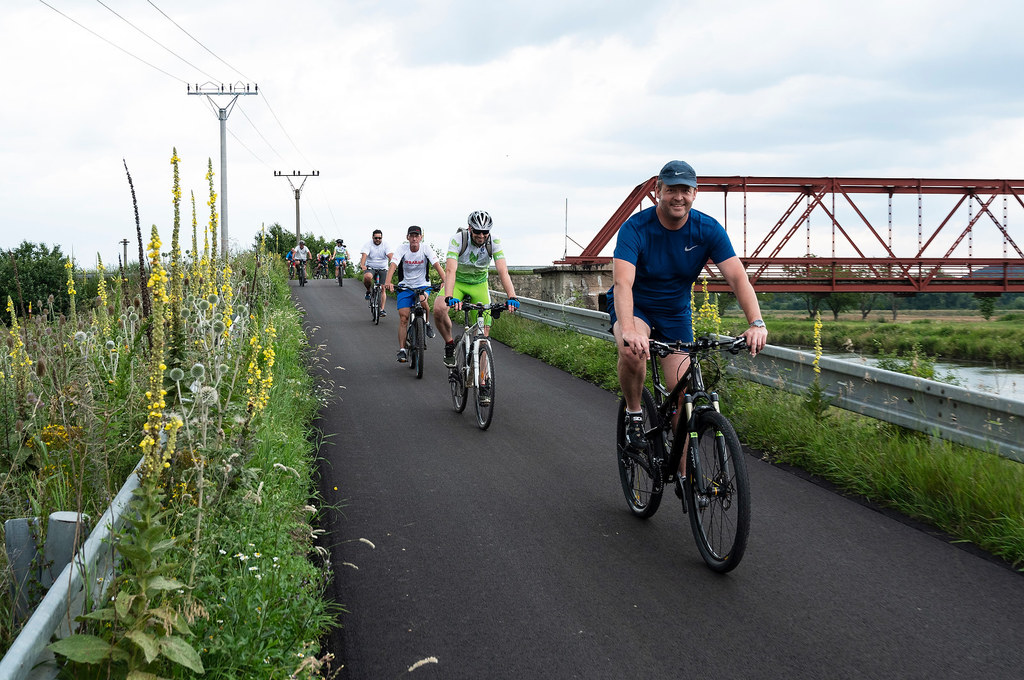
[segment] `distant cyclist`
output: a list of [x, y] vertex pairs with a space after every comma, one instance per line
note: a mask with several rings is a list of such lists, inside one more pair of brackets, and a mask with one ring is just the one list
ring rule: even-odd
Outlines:
[[312, 254], [306, 246], [306, 241], [299, 241], [299, 245], [295, 247], [295, 251], [292, 255], [292, 260], [296, 263], [308, 261]]
[[339, 279], [343, 277], [347, 266], [348, 256], [348, 252], [342, 239], [336, 239], [335, 246], [333, 250], [333, 255], [336, 275]]
[[[383, 239], [381, 230], [377, 229], [372, 232], [371, 240], [361, 248], [360, 268], [363, 273], [363, 282], [366, 289], [366, 300], [370, 300], [370, 293], [374, 279], [383, 284], [388, 265], [394, 254], [391, 248]], [[382, 295], [380, 316], [386, 316], [384, 309], [386, 297]]]
[[[435, 324], [445, 342], [444, 363], [450, 367], [455, 365], [455, 344], [452, 332], [452, 322], [448, 315], [448, 309], [459, 310], [463, 299], [469, 295], [474, 303], [489, 304], [488, 274], [492, 261], [497, 270], [503, 288], [507, 295], [506, 309], [513, 311], [519, 307], [500, 241], [491, 231], [493, 223], [491, 216], [486, 211], [474, 211], [468, 216], [466, 229], [460, 229], [449, 241], [444, 277], [445, 295], [436, 297], [434, 304]], [[487, 328], [489, 334], [490, 315], [485, 313]]]
[[295, 272], [295, 265], [294, 256], [295, 248], [291, 248], [293, 249], [289, 249], [285, 256], [287, 263], [289, 271], [289, 278], [294, 278]]
[[327, 275], [330, 253], [325, 247], [317, 253], [316, 258], [317, 262], [316, 271], [316, 276], [319, 278], [326, 278]]
[[[428, 268], [432, 265], [443, 283], [445, 279], [445, 274], [441, 267], [439, 259], [432, 249], [422, 247], [422, 229], [414, 225], [409, 227], [407, 233], [408, 243], [404, 243], [398, 247], [387, 271], [385, 287], [388, 292], [395, 290], [391, 280], [396, 270], [401, 267], [401, 282], [411, 288], [418, 288], [430, 285]], [[419, 304], [419, 292], [404, 289], [398, 292], [396, 305], [400, 316], [398, 331], [399, 348], [396, 359], [404, 364], [408, 359], [405, 346], [412, 305]], [[427, 314], [426, 334], [432, 338], [434, 334], [429, 322], [429, 308], [424, 300], [422, 305]]]

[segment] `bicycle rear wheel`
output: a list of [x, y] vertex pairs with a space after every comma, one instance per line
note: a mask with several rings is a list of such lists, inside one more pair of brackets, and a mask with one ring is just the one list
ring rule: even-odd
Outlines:
[[719, 412], [709, 409], [697, 415], [697, 439], [690, 438], [686, 477], [683, 484], [685, 500], [689, 505], [689, 517], [692, 531], [699, 550], [708, 567], [717, 572], [724, 573], [733, 570], [742, 559], [747, 544], [750, 516], [750, 491], [745, 459], [738, 437], [732, 424]]
[[466, 406], [468, 389], [465, 380], [465, 356], [461, 342], [461, 335], [454, 338], [456, 346], [455, 350], [456, 364], [449, 372], [449, 384], [454, 410], [458, 413], [462, 413]]
[[375, 287], [371, 294], [371, 311], [372, 319], [374, 324], [379, 324], [380, 317], [381, 291], [380, 289]]
[[479, 346], [476, 370], [478, 375], [474, 382], [474, 388], [478, 426], [485, 431], [490, 425], [492, 420], [495, 391], [493, 363], [491, 348], [488, 341], [482, 341]]
[[[653, 433], [648, 436], [649, 452], [635, 453], [627, 449], [626, 444], [625, 400], [621, 398], [617, 413], [617, 438], [616, 455], [622, 489], [628, 505], [633, 514], [642, 518], [647, 518], [655, 514], [659, 507], [663, 492], [660, 464], [665, 458], [663, 439], [660, 433]], [[643, 388], [641, 404], [645, 419], [644, 431], [651, 432], [658, 424], [658, 415], [653, 397], [648, 389]]]
[[414, 336], [411, 342], [411, 350], [413, 365], [415, 370], [417, 379], [421, 379], [423, 375], [423, 360], [426, 334], [425, 327], [425, 323], [422, 316], [417, 315], [414, 319], [412, 326], [414, 332]]

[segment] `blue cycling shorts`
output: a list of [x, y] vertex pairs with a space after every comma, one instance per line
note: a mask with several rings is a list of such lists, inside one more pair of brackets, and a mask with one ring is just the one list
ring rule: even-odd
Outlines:
[[417, 302], [419, 296], [419, 292], [415, 290], [405, 289], [397, 291], [396, 304], [396, 309], [412, 308]]
[[[693, 330], [689, 309], [676, 314], [654, 313], [644, 309], [638, 305], [634, 304], [633, 315], [641, 320], [651, 328], [651, 338], [657, 340], [670, 343], [678, 341], [687, 342], [693, 342]], [[607, 307], [612, 325], [616, 322], [613, 293], [615, 289], [610, 289], [607, 294]]]

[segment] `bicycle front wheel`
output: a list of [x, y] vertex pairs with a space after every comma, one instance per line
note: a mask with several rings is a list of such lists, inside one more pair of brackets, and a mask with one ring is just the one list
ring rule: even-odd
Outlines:
[[478, 426], [485, 431], [490, 425], [493, 417], [494, 393], [494, 374], [491, 348], [488, 342], [484, 341], [479, 344], [477, 359], [475, 382], [475, 392], [476, 410]]
[[465, 379], [466, 374], [465, 355], [461, 342], [461, 335], [455, 338], [456, 365], [449, 372], [449, 384], [454, 410], [458, 413], [462, 413], [466, 407], [468, 390]]
[[652, 432], [658, 423], [658, 415], [653, 397], [648, 389], [644, 387], [641, 402], [645, 420], [644, 429], [648, 432], [649, 452], [635, 452], [628, 449], [626, 443], [625, 399], [620, 400], [617, 415], [617, 440], [616, 455], [622, 489], [628, 505], [633, 514], [642, 518], [647, 518], [655, 514], [661, 502], [663, 491], [661, 480], [660, 462], [665, 459], [663, 439], [660, 432]]
[[691, 528], [701, 555], [709, 567], [716, 572], [725, 573], [735, 568], [743, 557], [747, 543], [750, 518], [750, 490], [744, 454], [734, 427], [723, 415], [714, 410], [707, 410], [697, 415], [697, 438], [690, 438], [684, 493], [688, 505]]
[[413, 321], [412, 328], [414, 332], [414, 336], [411, 342], [411, 349], [412, 359], [417, 379], [421, 379], [423, 375], [423, 360], [426, 334], [425, 327], [425, 322], [421, 316], [417, 316]]
[[371, 295], [371, 312], [374, 325], [375, 324], [379, 324], [381, 309], [381, 289], [375, 288]]

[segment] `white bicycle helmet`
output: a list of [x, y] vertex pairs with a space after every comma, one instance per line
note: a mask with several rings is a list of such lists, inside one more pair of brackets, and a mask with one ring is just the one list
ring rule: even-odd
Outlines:
[[485, 211], [473, 211], [468, 217], [467, 223], [469, 228], [478, 231], [490, 231], [493, 223], [491, 216]]

